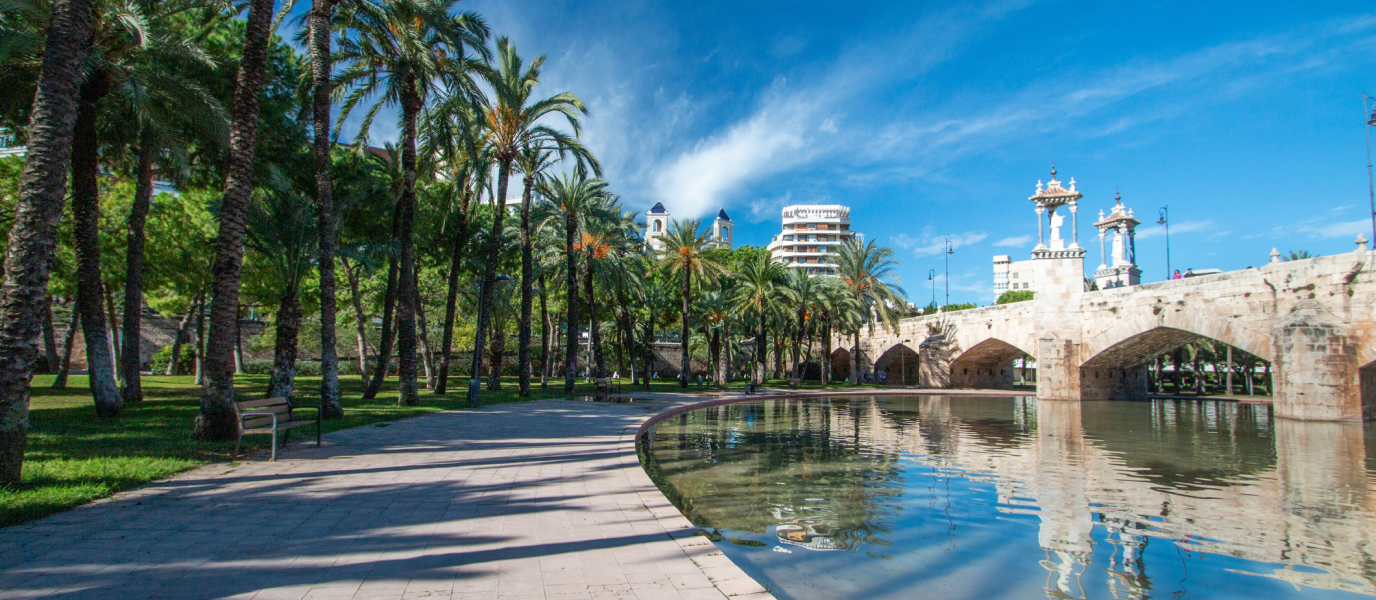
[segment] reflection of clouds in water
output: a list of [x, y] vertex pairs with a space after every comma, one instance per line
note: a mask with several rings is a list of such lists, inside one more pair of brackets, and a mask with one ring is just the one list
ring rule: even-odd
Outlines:
[[759, 577], [776, 583], [782, 597], [902, 597], [916, 585], [949, 591], [949, 597], [1154, 597], [1213, 587], [1280, 597], [1298, 594], [1291, 584], [1376, 595], [1376, 573], [1367, 573], [1376, 521], [1361, 425], [1272, 422], [1266, 407], [1207, 402], [1109, 403], [1037, 403], [1031, 399], [889, 398], [767, 401], [696, 413], [679, 427], [659, 425], [647, 469], [692, 521], [760, 535], [774, 546], [845, 551], [789, 554], [764, 549], [722, 548]]

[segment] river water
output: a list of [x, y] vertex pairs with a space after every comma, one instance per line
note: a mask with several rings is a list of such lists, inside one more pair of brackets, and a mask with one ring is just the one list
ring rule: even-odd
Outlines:
[[1269, 406], [1208, 401], [1103, 402], [1047, 402], [1011, 397], [876, 396], [766, 400], [698, 410], [655, 424], [644, 454], [645, 467], [661, 490], [727, 555], [781, 599], [898, 598], [1330, 598], [1376, 595], [1376, 437], [1360, 424], [1304, 423], [1273, 419]]

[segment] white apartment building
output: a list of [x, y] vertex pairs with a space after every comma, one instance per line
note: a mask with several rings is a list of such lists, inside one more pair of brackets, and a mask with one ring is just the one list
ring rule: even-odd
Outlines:
[[788, 268], [806, 269], [809, 275], [836, 275], [836, 264], [831, 256], [836, 253], [840, 245], [848, 239], [863, 243], [863, 235], [850, 230], [850, 207], [838, 205], [793, 205], [782, 209], [782, 232], [774, 237], [768, 246], [772, 259]]
[[1031, 260], [1013, 262], [1010, 255], [997, 255], [993, 257], [994, 281], [994, 299], [1008, 291], [1033, 290], [1033, 266]]

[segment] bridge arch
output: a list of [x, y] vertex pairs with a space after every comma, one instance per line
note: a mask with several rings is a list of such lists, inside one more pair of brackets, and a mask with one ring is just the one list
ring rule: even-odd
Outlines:
[[831, 378], [835, 381], [844, 381], [849, 378], [851, 370], [851, 352], [846, 348], [838, 348], [832, 352], [829, 358], [831, 362]]
[[913, 348], [902, 343], [894, 345], [879, 356], [875, 363], [875, 371], [886, 371], [888, 385], [917, 385], [919, 381], [919, 355]]
[[1081, 352], [1081, 368], [1111, 368], [1140, 366], [1161, 353], [1167, 352], [1200, 338], [1209, 338], [1230, 345], [1267, 360], [1273, 360], [1270, 335], [1270, 331], [1259, 331], [1239, 326], [1225, 319], [1206, 314], [1201, 311], [1187, 313], [1181, 310], [1169, 309], [1155, 313], [1124, 318], [1111, 328], [1087, 338]]
[[1015, 381], [1015, 372], [1014, 361], [1030, 353], [1004, 340], [991, 337], [977, 343], [955, 356], [951, 363], [951, 386], [959, 388], [1012, 389]]

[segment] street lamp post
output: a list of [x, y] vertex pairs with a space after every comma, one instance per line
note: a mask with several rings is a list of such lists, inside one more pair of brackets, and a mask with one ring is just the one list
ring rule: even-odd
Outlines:
[[1370, 130], [1372, 126], [1376, 126], [1376, 99], [1363, 93], [1364, 115], [1369, 115], [1366, 121], [1366, 137], [1368, 160], [1369, 193], [1373, 231], [1372, 239], [1376, 241], [1376, 182], [1373, 178], [1372, 169], [1372, 159]]
[[950, 306], [949, 295], [949, 257], [953, 252], [953, 246], [950, 240], [948, 238], [945, 242], [945, 302], [946, 306]]
[[[937, 272], [936, 268], [930, 268], [927, 271], [927, 281], [932, 282], [932, 306], [937, 306]], [[1372, 238], [1376, 238], [1376, 235], [1372, 235]]]
[[900, 350], [901, 376], [902, 385], [906, 388], [906, 367], [905, 362], [907, 346], [905, 345], [913, 341], [910, 339], [905, 339], [901, 342], [906, 346]]
[[1171, 256], [1169, 240], [1169, 229], [1168, 206], [1160, 208], [1158, 224], [1165, 226], [1167, 262], [1167, 280], [1171, 279], [1173, 275], [1170, 262]]

